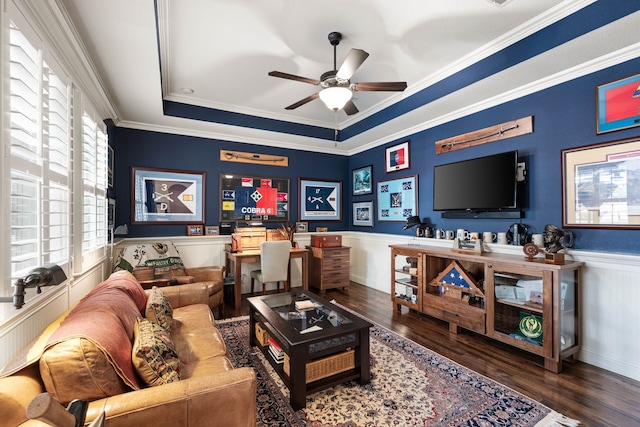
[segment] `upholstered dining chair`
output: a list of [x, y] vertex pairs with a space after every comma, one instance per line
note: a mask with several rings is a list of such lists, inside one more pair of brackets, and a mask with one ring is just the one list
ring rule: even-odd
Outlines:
[[260, 270], [255, 270], [250, 273], [251, 281], [251, 293], [254, 293], [254, 285], [256, 280], [262, 283], [262, 294], [266, 294], [266, 283], [276, 282], [279, 292], [281, 280], [285, 283], [284, 288], [285, 293], [289, 290], [288, 273], [288, 269], [290, 256], [291, 244], [290, 240], [283, 240], [281, 241], [265, 241], [260, 244], [260, 252], [261, 256], [260, 261], [261, 266]]

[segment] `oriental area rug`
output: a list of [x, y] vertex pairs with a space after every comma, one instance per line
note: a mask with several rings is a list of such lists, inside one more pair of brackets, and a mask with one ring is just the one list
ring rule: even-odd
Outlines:
[[577, 426], [579, 422], [568, 418], [513, 390], [458, 364], [379, 325], [372, 326], [370, 334], [371, 383], [363, 386], [353, 381], [308, 395], [306, 409], [294, 411], [289, 404], [289, 391], [259, 349], [249, 346], [249, 317], [217, 321], [226, 344], [229, 358], [235, 367], [253, 367], [257, 376], [257, 426], [355, 427], [386, 426], [500, 426], [538, 427], [549, 426]]

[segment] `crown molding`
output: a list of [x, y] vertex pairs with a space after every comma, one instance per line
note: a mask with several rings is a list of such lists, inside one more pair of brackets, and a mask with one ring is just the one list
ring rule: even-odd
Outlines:
[[79, 89], [90, 99], [93, 106], [103, 118], [117, 117], [117, 113], [100, 76], [77, 32], [66, 10], [60, 0], [12, 0], [17, 8], [29, 19], [35, 30], [43, 40], [45, 44], [54, 54], [55, 58], [71, 78], [73, 84]]

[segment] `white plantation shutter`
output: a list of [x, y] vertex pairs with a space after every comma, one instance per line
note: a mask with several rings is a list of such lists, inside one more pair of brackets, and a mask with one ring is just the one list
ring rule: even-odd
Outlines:
[[10, 150], [11, 246], [11, 279], [23, 276], [35, 267], [51, 263], [62, 265], [69, 264], [70, 252], [71, 192], [70, 83], [68, 78], [61, 72], [53, 59], [45, 60], [41, 42], [24, 21], [10, 20], [9, 33]]
[[103, 126], [99, 126], [91, 113], [85, 110], [82, 116], [82, 165], [83, 199], [83, 226], [82, 251], [85, 256], [105, 246], [107, 241], [107, 215], [106, 197], [107, 175], [107, 136]]
[[41, 53], [12, 20], [9, 33], [10, 53], [10, 136], [11, 174], [11, 273], [13, 278], [23, 275], [41, 263], [40, 229], [42, 222], [39, 214], [41, 210], [40, 206], [42, 182], [42, 144], [40, 128], [41, 93]]

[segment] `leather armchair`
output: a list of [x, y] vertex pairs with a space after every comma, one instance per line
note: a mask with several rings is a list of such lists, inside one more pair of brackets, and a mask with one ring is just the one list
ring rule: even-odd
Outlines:
[[206, 267], [195, 267], [191, 268], [185, 267], [174, 267], [169, 272], [169, 277], [177, 280], [178, 284], [199, 283], [203, 283], [207, 286], [209, 293], [209, 299], [208, 304], [211, 309], [218, 308], [218, 312], [219, 318], [223, 318], [224, 314], [224, 297], [223, 288], [225, 266], [208, 266]]
[[[218, 314], [221, 319], [224, 314], [224, 266], [186, 267], [174, 243], [169, 241], [150, 243], [143, 243], [124, 246], [117, 256], [114, 271], [121, 270], [128, 270], [138, 278], [136, 270], [139, 267], [153, 267], [155, 270], [151, 279], [141, 279], [159, 287], [173, 284], [177, 281], [178, 285], [193, 283], [205, 283], [209, 291], [209, 306], [212, 310], [218, 307]], [[155, 283], [155, 279], [173, 279], [162, 283]]]

